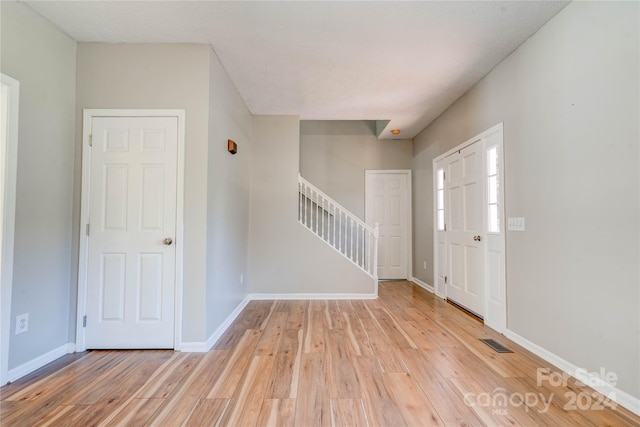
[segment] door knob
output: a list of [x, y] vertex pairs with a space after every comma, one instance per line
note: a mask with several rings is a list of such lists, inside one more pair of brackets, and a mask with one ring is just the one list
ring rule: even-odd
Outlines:
[[482, 236], [478, 235], [473, 237], [474, 241], [481, 241], [481, 237]]
[[166, 245], [170, 245], [174, 242], [173, 241], [171, 237], [166, 237], [168, 238], [163, 239], [163, 244]]

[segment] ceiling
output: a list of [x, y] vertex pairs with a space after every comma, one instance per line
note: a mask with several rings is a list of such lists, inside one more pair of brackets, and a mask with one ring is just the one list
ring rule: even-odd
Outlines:
[[[566, 5], [561, 1], [253, 1], [25, 1], [35, 10], [77, 41], [140, 43], [168, 43], [173, 42], [204, 43], [212, 45], [251, 112], [257, 115], [299, 115], [302, 120], [391, 120], [380, 137], [387, 138], [412, 138]], [[396, 128], [403, 132], [396, 137], [388, 131]]]

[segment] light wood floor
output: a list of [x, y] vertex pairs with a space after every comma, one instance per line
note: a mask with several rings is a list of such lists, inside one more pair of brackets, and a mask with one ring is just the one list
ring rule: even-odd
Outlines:
[[[72, 426], [114, 425], [201, 426], [227, 425], [232, 426], [305, 426], [550, 425], [602, 426], [640, 425], [640, 419], [624, 409], [600, 409], [601, 397], [572, 379], [563, 387], [546, 380], [537, 385], [537, 368], [555, 368], [501, 336], [459, 310], [408, 282], [381, 282], [379, 300], [364, 301], [252, 301], [210, 353], [184, 353], [168, 351], [93, 351], [64, 358], [37, 374], [1, 389], [1, 426]], [[477, 339], [490, 337], [511, 348], [515, 353], [497, 354]], [[572, 409], [572, 405], [594, 407], [588, 410]], [[508, 398], [508, 406], [502, 406], [501, 394]]]

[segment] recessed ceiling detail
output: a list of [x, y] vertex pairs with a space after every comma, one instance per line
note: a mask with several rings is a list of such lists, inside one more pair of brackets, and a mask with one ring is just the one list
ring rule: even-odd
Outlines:
[[[412, 138], [568, 3], [555, 1], [423, 1], [321, 1], [317, 2], [293, 1], [27, 1], [30, 6], [77, 41], [132, 43], [206, 43], [213, 47], [251, 112], [255, 114], [292, 114], [308, 120], [368, 120], [391, 119], [386, 129], [402, 129], [403, 138]], [[390, 132], [382, 132], [380, 138], [394, 138]]]

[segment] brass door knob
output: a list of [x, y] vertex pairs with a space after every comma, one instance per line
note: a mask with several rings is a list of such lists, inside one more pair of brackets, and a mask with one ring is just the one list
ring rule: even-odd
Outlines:
[[171, 237], [166, 237], [168, 238], [163, 239], [163, 244], [166, 245], [170, 245], [174, 242], [173, 241]]

